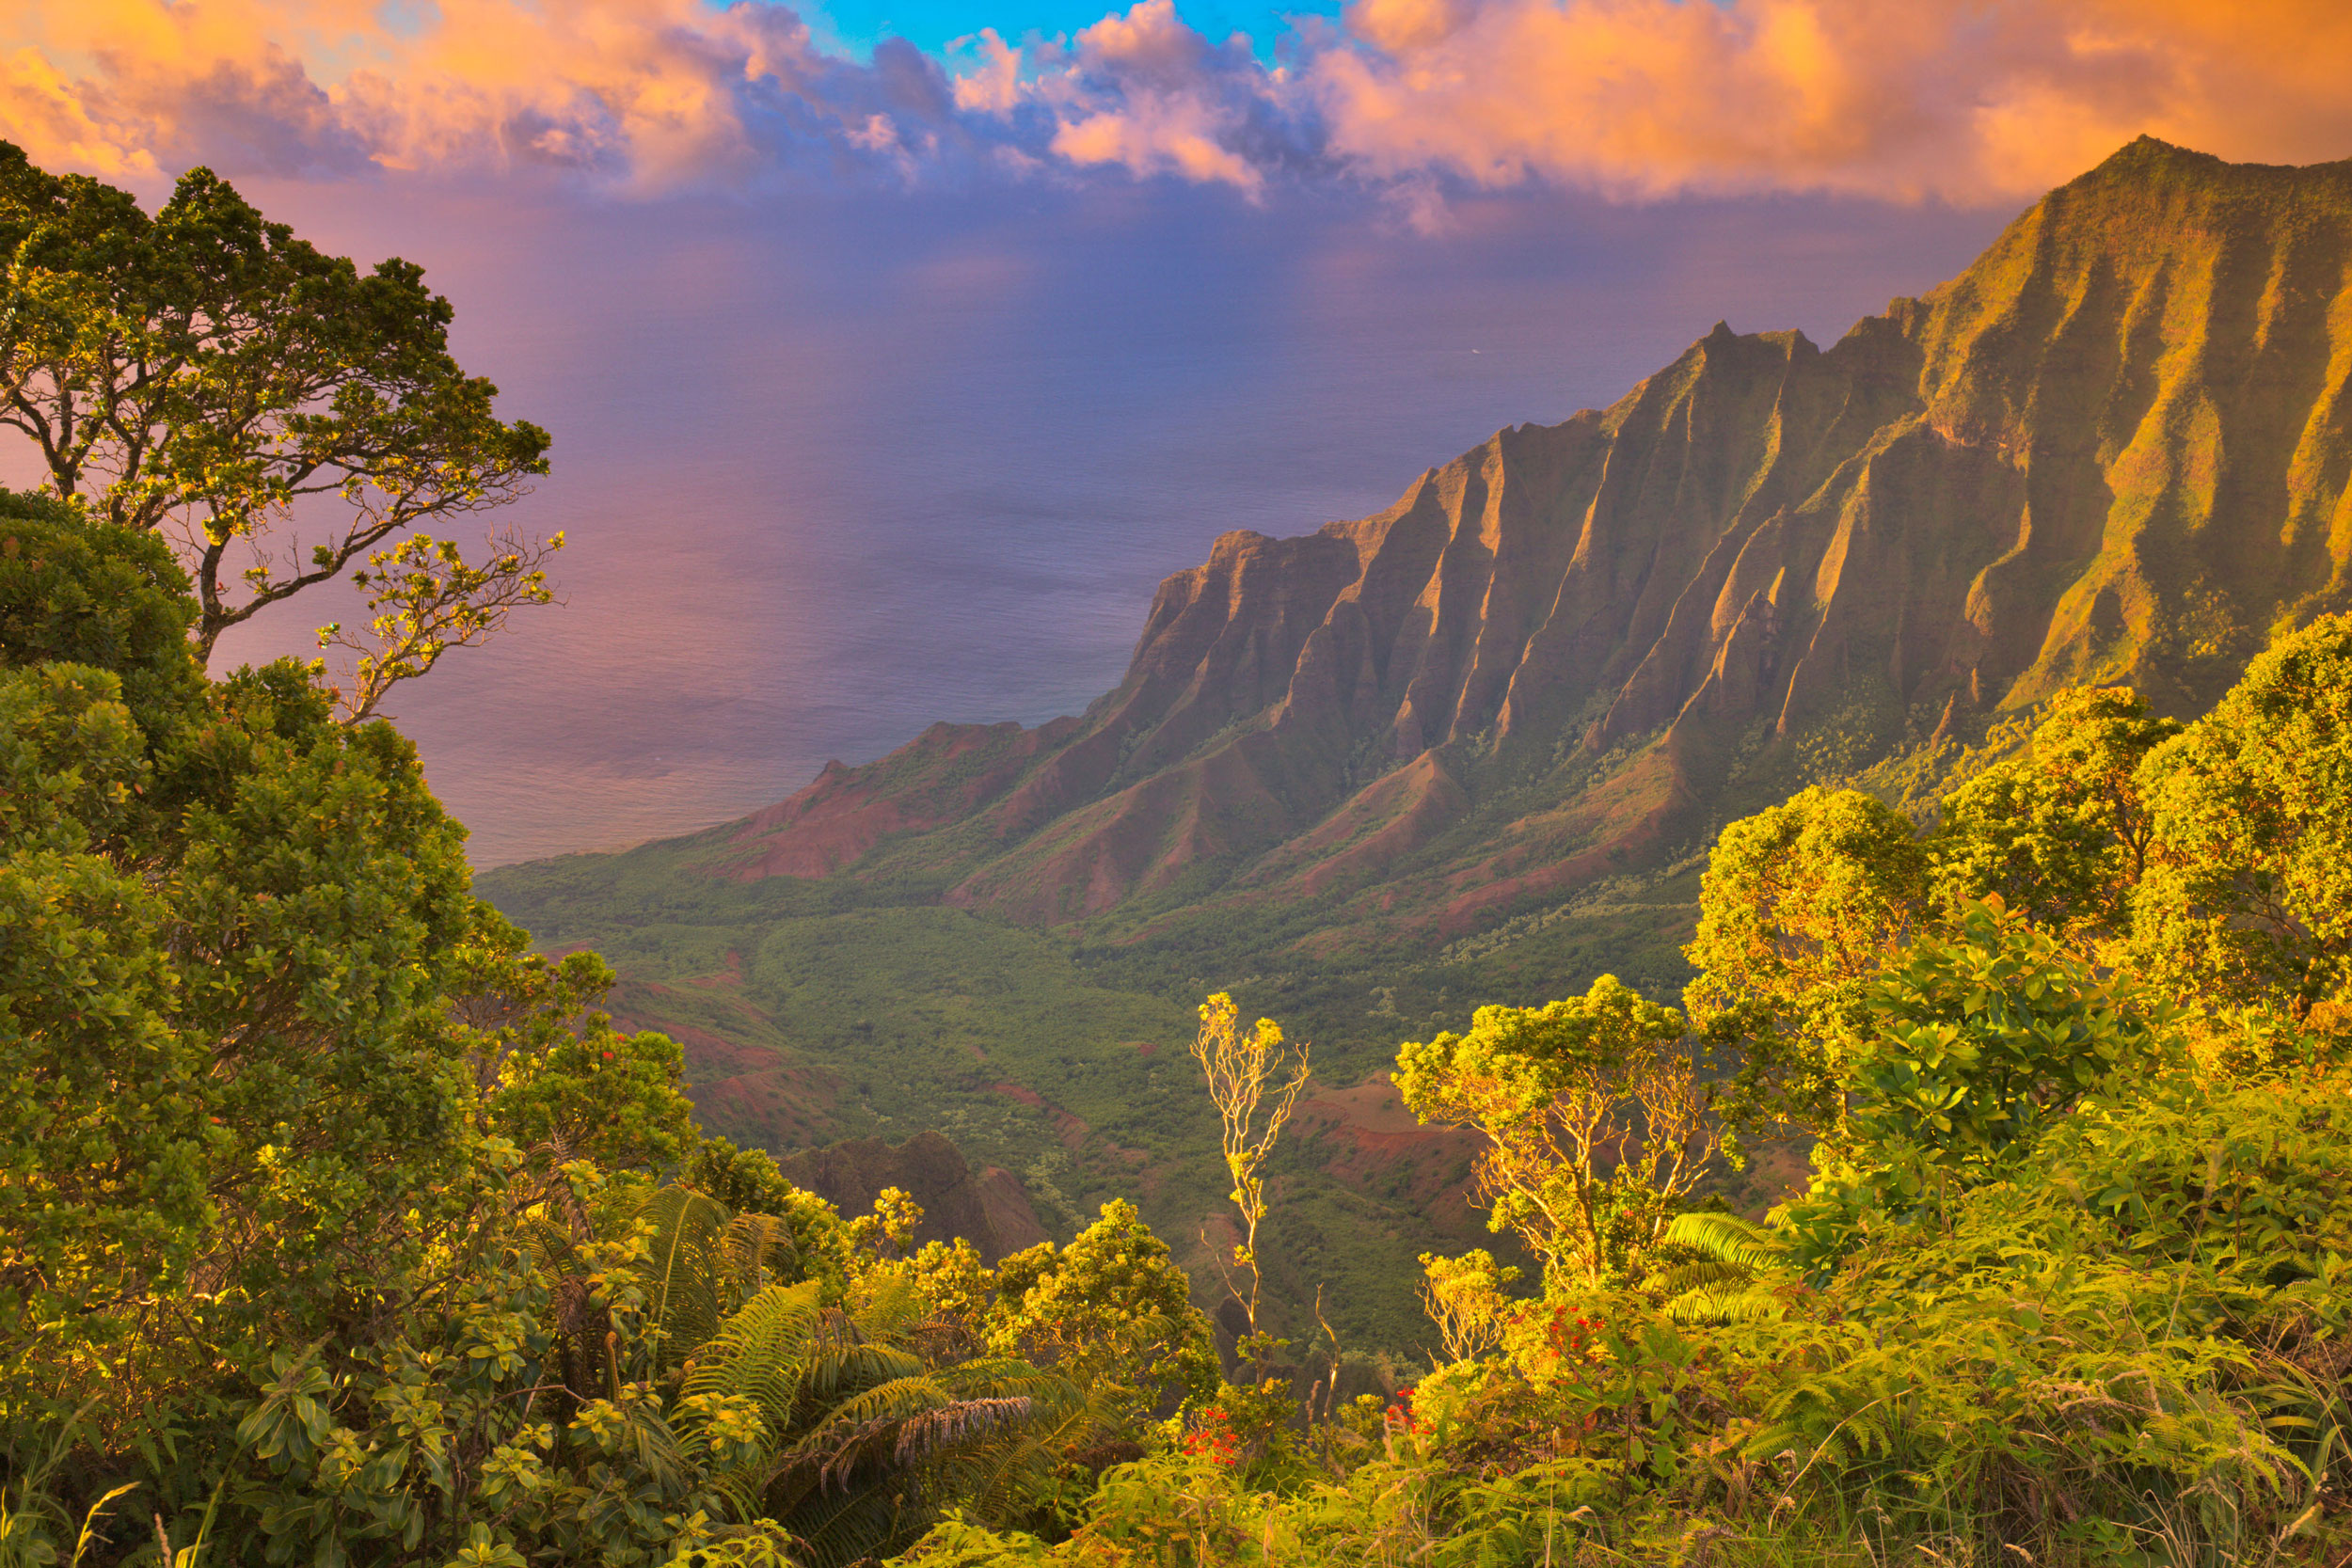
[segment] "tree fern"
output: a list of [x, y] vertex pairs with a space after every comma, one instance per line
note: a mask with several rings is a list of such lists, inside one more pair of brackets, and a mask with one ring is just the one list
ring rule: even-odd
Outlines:
[[719, 1459], [707, 1468], [711, 1493], [742, 1522], [771, 1519], [801, 1543], [796, 1554], [812, 1568], [828, 1568], [900, 1548], [922, 1531], [951, 1497], [977, 1518], [1010, 1521], [1033, 1507], [1068, 1447], [1116, 1418], [1084, 1386], [1062, 1374], [1003, 1355], [936, 1367], [921, 1352], [930, 1306], [912, 1281], [891, 1270], [869, 1274], [847, 1307], [823, 1305], [820, 1283], [773, 1284], [771, 1272], [793, 1261], [791, 1235], [780, 1220], [736, 1213], [699, 1191], [675, 1185], [655, 1191], [637, 1212], [647, 1235], [647, 1321], [678, 1381], [669, 1430], [682, 1447]]
[[813, 1401], [829, 1408], [863, 1390], [895, 1380], [921, 1375], [929, 1369], [922, 1357], [905, 1347], [869, 1340], [848, 1315], [830, 1310], [822, 1314], [812, 1336], [805, 1373], [806, 1392]]
[[710, 1338], [726, 1308], [733, 1272], [723, 1243], [735, 1216], [715, 1199], [686, 1186], [669, 1185], [654, 1190], [636, 1216], [648, 1227], [646, 1332], [662, 1368], [674, 1367], [689, 1350]]
[[742, 1212], [734, 1215], [721, 1238], [722, 1252], [739, 1294], [745, 1298], [770, 1283], [769, 1275], [781, 1269], [797, 1266], [801, 1259], [788, 1223], [778, 1217], [763, 1213]]
[[927, 1528], [932, 1515], [930, 1500], [890, 1486], [813, 1493], [784, 1522], [801, 1543], [800, 1560], [808, 1568], [839, 1568], [886, 1555], [908, 1544]]
[[817, 1281], [765, 1288], [724, 1322], [707, 1340], [694, 1350], [685, 1370], [682, 1391], [686, 1397], [740, 1395], [756, 1402], [771, 1433], [780, 1438], [792, 1431], [822, 1312]]
[[1716, 1212], [1690, 1212], [1677, 1216], [1662, 1234], [1665, 1242], [1702, 1253], [1701, 1259], [1671, 1268], [1662, 1275], [1668, 1317], [1682, 1323], [1740, 1323], [1776, 1320], [1785, 1314], [1788, 1304], [1779, 1292], [1757, 1274], [1782, 1260], [1783, 1248], [1771, 1229], [1731, 1214]]
[[1776, 1321], [1786, 1314], [1788, 1303], [1768, 1287], [1750, 1278], [1695, 1285], [1682, 1290], [1667, 1301], [1666, 1309], [1671, 1320], [1685, 1323], [1731, 1323]]

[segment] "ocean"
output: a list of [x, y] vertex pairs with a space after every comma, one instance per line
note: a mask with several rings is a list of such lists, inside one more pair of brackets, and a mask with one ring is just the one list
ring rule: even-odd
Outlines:
[[[436, 791], [469, 827], [476, 866], [625, 846], [723, 821], [793, 792], [828, 761], [878, 757], [936, 720], [1037, 722], [1081, 708], [1118, 681], [1159, 578], [1196, 563], [1223, 531], [1293, 534], [1384, 507], [1417, 476], [1510, 423], [1552, 421], [1615, 399], [1713, 326], [1804, 329], [1825, 346], [1859, 316], [1959, 271], [2010, 214], [1789, 197], [1624, 204], [1543, 192], [1457, 200], [1447, 232], [1422, 235], [1369, 198], [1275, 193], [1258, 207], [1224, 192], [1154, 184], [623, 198], [384, 179], [366, 184], [246, 183], [247, 195], [320, 245], [361, 259], [405, 254], [456, 304], [459, 360], [501, 386], [501, 410], [551, 429], [553, 474], [496, 520], [568, 537], [556, 567], [562, 597], [489, 648], [460, 650], [387, 705], [420, 748]], [[342, 589], [320, 590], [242, 631], [215, 664], [311, 649], [310, 626], [349, 613]]]

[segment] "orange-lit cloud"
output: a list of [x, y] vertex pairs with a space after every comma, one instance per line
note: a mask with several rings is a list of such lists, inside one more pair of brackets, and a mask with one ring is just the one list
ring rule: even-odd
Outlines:
[[157, 167], [199, 161], [291, 173], [372, 163], [387, 166], [532, 164], [601, 171], [647, 187], [739, 171], [816, 147], [901, 152], [900, 117], [935, 117], [948, 108], [946, 73], [904, 44], [883, 49], [870, 68], [822, 55], [792, 10], [760, 3], [714, 8], [691, 0], [439, 0], [408, 24], [370, 0], [73, 0], [0, 26], [0, 48], [14, 45], [0, 103], [0, 132], [43, 160], [135, 179]]
[[2241, 160], [2308, 161], [2352, 155], [2352, 10], [2338, 0], [1355, 0], [1345, 18], [1353, 47], [1318, 51], [1304, 84], [1325, 114], [1331, 153], [1375, 175], [1442, 171], [1484, 184], [1536, 176], [1647, 194], [1695, 188], [1805, 188], [1964, 198], [2022, 195], [2065, 180], [2142, 132]]
[[1243, 40], [1214, 42], [1184, 23], [1171, 0], [1139, 0], [1067, 40], [975, 36], [946, 63], [888, 42], [866, 64], [824, 53], [792, 9], [754, 0], [447, 0], [394, 9], [373, 0], [66, 0], [0, 20], [0, 132], [43, 161], [145, 184], [199, 160], [234, 170], [329, 174], [357, 167], [546, 166], [643, 188], [779, 171], [918, 182], [939, 167], [1076, 175], [1101, 168], [1227, 184], [1260, 198], [1285, 180], [1338, 178], [1393, 191], [1426, 217], [1446, 187], [1546, 180], [1646, 196], [1687, 190], [1809, 189], [1967, 200], [2015, 198], [2064, 180], [2142, 131], [2236, 159], [2301, 162], [2352, 154], [2352, 7], [2329, 0], [1353, 0], [1340, 23], [1302, 22], [1287, 40], [1282, 69], [1262, 67]]

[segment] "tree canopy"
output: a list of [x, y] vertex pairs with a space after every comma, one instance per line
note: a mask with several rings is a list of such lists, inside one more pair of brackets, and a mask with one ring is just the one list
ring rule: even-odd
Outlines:
[[514, 609], [548, 599], [543, 565], [561, 542], [505, 533], [468, 559], [455, 542], [419, 532], [516, 499], [547, 467], [548, 434], [534, 425], [496, 417], [494, 385], [462, 371], [447, 349], [452, 306], [425, 287], [421, 267], [392, 258], [365, 272], [269, 221], [209, 169], [192, 169], [152, 215], [126, 193], [83, 176], [49, 174], [0, 142], [0, 251], [7, 259], [5, 308], [0, 308], [0, 422], [33, 444], [52, 492], [114, 525], [167, 536], [189, 572], [197, 608], [190, 632], [202, 657], [224, 632], [272, 605], [349, 571], [370, 597], [364, 632], [329, 624], [321, 640], [356, 657], [343, 697], [350, 718], [372, 714], [391, 683], [423, 673], [447, 650], [494, 634]]

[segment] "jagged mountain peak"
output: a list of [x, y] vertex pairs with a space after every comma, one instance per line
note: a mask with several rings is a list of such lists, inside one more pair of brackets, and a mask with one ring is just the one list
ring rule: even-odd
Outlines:
[[1148, 919], [1232, 900], [1331, 898], [1335, 921], [1454, 932], [1535, 905], [1694, 834], [1751, 796], [1963, 738], [2072, 683], [2131, 680], [2173, 712], [2195, 711], [2225, 686], [2271, 627], [2344, 603], [2352, 556], [2352, 162], [2292, 168], [2234, 165], [2143, 137], [2027, 209], [1961, 277], [1861, 322], [1826, 350], [1798, 332], [1737, 333], [1724, 321], [1614, 404], [1549, 426], [1515, 425], [1421, 476], [1383, 512], [1286, 539], [1238, 530], [1159, 586], [1124, 679], [1080, 718], [1043, 727], [938, 727], [882, 763], [825, 774], [799, 796], [712, 837], [711, 869], [734, 876], [924, 873], [955, 903], [1037, 922]]

